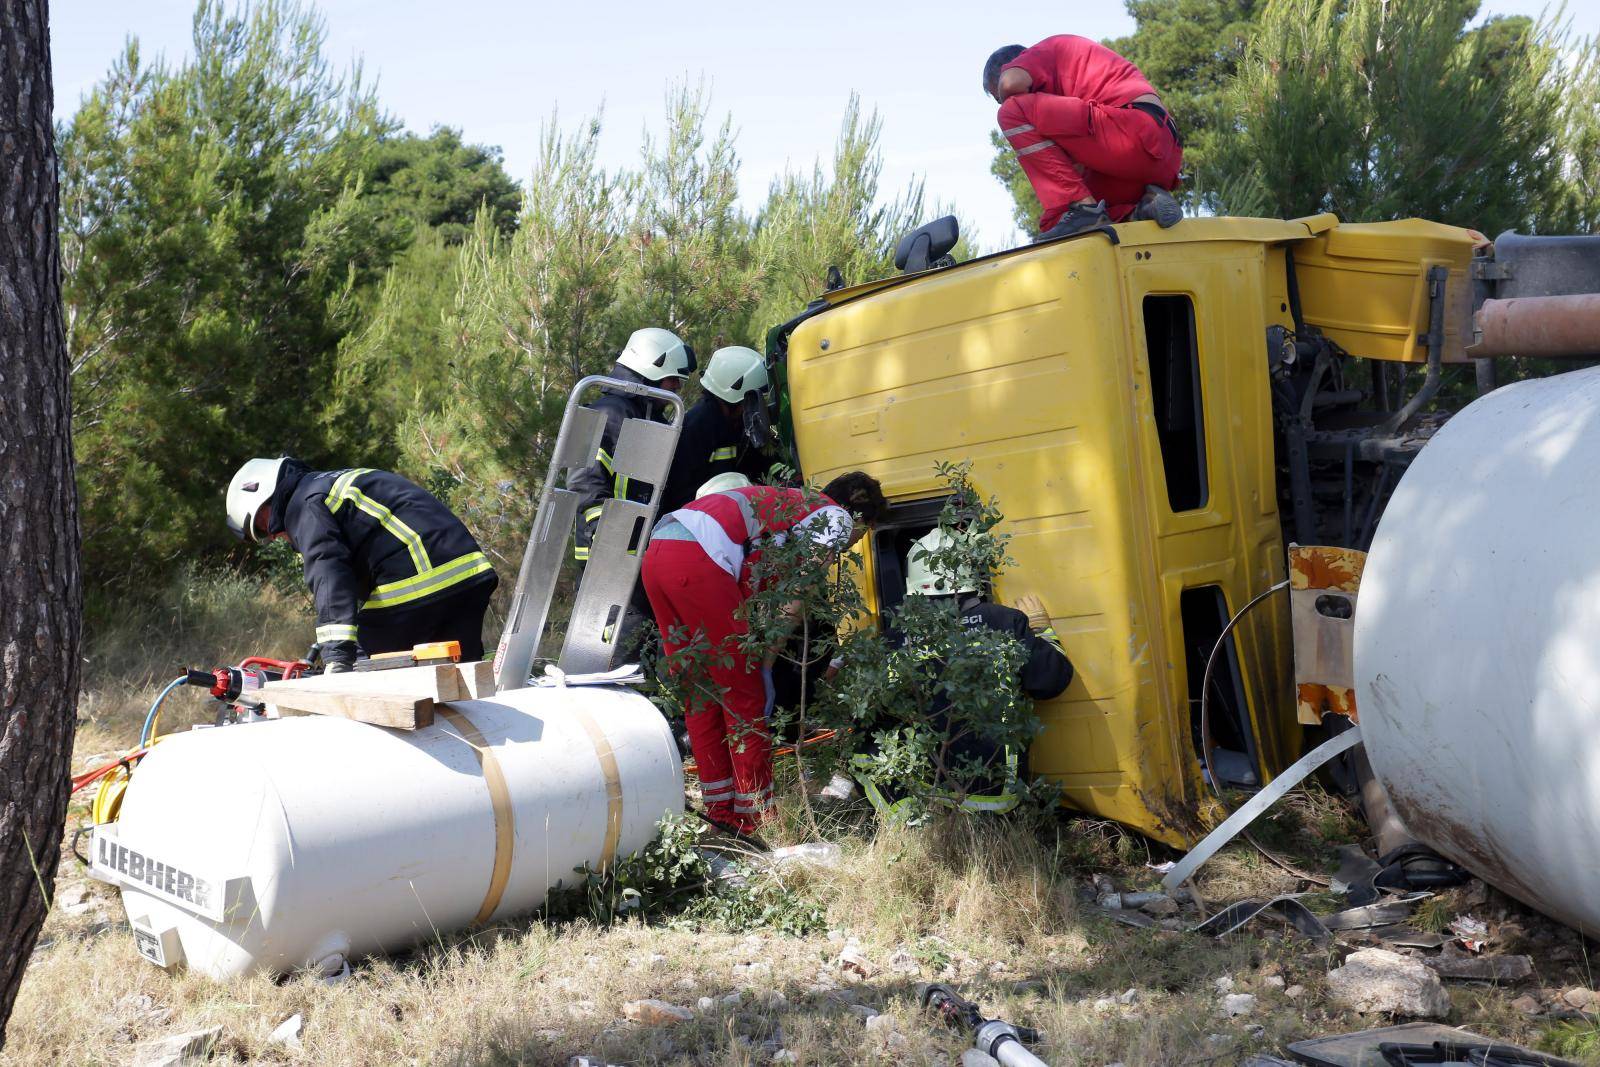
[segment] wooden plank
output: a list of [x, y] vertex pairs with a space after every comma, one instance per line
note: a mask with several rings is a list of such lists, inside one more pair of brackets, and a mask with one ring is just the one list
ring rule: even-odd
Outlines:
[[490, 661], [478, 661], [456, 665], [460, 681], [466, 693], [465, 699], [489, 699], [496, 693], [493, 665]]
[[274, 693], [269, 700], [282, 713], [294, 712], [342, 717], [369, 724], [406, 730], [413, 730], [433, 725], [435, 704], [431, 698], [404, 694], [361, 692], [342, 692], [301, 687], [291, 691]]
[[470, 696], [454, 663], [376, 671], [350, 672], [268, 683], [263, 688], [263, 699], [278, 704], [280, 695], [306, 691], [357, 695], [365, 693], [374, 693], [422, 698], [435, 702], [445, 702], [466, 699]]

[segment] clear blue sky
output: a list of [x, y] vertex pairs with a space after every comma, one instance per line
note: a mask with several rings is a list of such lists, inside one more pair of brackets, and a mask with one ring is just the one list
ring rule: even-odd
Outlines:
[[[988, 246], [1011, 242], [1009, 198], [988, 173], [994, 107], [978, 89], [980, 66], [990, 50], [1008, 41], [1026, 44], [1061, 31], [1101, 38], [1130, 32], [1133, 22], [1115, 1], [1053, 5], [934, 0], [919, 3], [771, 4], [760, 0], [640, 3], [635, 0], [328, 0], [318, 6], [328, 22], [330, 56], [362, 60], [386, 108], [418, 132], [443, 123], [461, 128], [469, 141], [500, 145], [513, 178], [524, 179], [532, 168], [540, 124], [556, 106], [569, 123], [605, 104], [604, 161], [615, 167], [636, 162], [643, 129], [660, 127], [665, 86], [674, 79], [706, 77], [713, 91], [713, 115], [731, 113], [739, 134], [742, 201], [759, 205], [772, 178], [789, 165], [805, 168], [830, 153], [851, 90], [884, 119], [885, 184], [891, 191], [922, 174], [933, 197], [956, 205]], [[65, 117], [103, 74], [128, 35], [174, 61], [187, 53], [193, 4], [187, 0], [55, 0], [51, 9], [57, 114]], [[1580, 35], [1600, 31], [1600, 0], [1573, 0], [1565, 10]], [[1538, 15], [1545, 6], [1537, 0], [1486, 0], [1486, 12]]]

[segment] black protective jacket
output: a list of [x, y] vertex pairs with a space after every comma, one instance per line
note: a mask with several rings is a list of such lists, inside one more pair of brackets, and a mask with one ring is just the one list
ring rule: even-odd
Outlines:
[[466, 527], [433, 495], [397, 474], [371, 469], [318, 472], [291, 458], [285, 465], [271, 504], [269, 534], [284, 532], [303, 558], [305, 579], [313, 595], [317, 623], [316, 634], [326, 662], [354, 660], [361, 622], [375, 613], [416, 606], [497, 581], [491, 565]]
[[963, 599], [958, 606], [963, 626], [969, 633], [987, 629], [1010, 634], [1028, 651], [1028, 658], [1019, 676], [1019, 687], [1030, 697], [1037, 700], [1051, 699], [1061, 694], [1071, 684], [1073, 669], [1052, 628], [1037, 636], [1031, 632], [1026, 614], [1019, 610], [971, 596]]
[[693, 500], [699, 487], [712, 477], [725, 473], [735, 472], [744, 474], [754, 482], [766, 471], [766, 459], [762, 452], [751, 445], [745, 433], [742, 418], [727, 418], [715, 396], [705, 395], [686, 414], [659, 509], [663, 515], [679, 509]]
[[[614, 474], [612, 461], [622, 424], [628, 417], [666, 422], [660, 403], [647, 398], [602, 389], [600, 396], [587, 406], [602, 413], [606, 421], [597, 453], [590, 465], [569, 479], [567, 488], [578, 493], [574, 558], [586, 562], [604, 501], [610, 498], [627, 499], [642, 503], [648, 501], [652, 487], [641, 484], [630, 484], [628, 477]], [[619, 363], [608, 372], [608, 376], [649, 385], [653, 384]]]

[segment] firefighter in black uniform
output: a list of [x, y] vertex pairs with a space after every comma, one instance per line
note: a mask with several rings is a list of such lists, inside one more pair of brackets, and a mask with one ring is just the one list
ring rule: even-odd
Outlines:
[[[991, 602], [982, 594], [980, 581], [973, 574], [950, 575], [932, 564], [935, 557], [951, 547], [952, 534], [940, 526], [914, 543], [908, 554], [906, 595], [954, 599], [963, 628], [970, 634], [984, 629], [1009, 634], [1024, 647], [1028, 655], [1016, 681], [1019, 691], [1036, 700], [1051, 699], [1064, 692], [1073, 678], [1073, 668], [1038, 597], [1029, 595], [1018, 599], [1022, 610]], [[978, 765], [993, 766], [998, 757], [1004, 756], [1006, 782], [1015, 782], [1020, 774], [1019, 754], [1011, 749], [999, 753], [993, 744], [973, 735], [956, 741], [954, 752]], [[987, 792], [969, 792], [949, 800], [966, 811], [1006, 812], [1014, 808], [1021, 798], [1005, 784], [998, 782]], [[889, 800], [865, 774], [857, 775], [874, 807], [883, 815], [893, 816], [902, 802]], [[929, 708], [930, 717], [937, 721], [944, 715], [944, 707]]]
[[762, 448], [766, 434], [765, 410], [768, 376], [764, 359], [751, 348], [736, 346], [718, 349], [712, 356], [700, 378], [703, 396], [686, 414], [658, 513], [667, 515], [692, 501], [703, 484], [722, 474], [738, 473], [754, 482], [764, 473], [766, 461]]
[[365, 468], [320, 472], [291, 457], [250, 459], [236, 474], [227, 491], [227, 522], [237, 537], [258, 541], [284, 536], [301, 555], [316, 609], [316, 635], [328, 673], [351, 670], [360, 649], [368, 654], [406, 650], [427, 642], [457, 640], [464, 661], [483, 659], [482, 622], [498, 579], [489, 561], [465, 526], [432, 494], [396, 474]]
[[[649, 487], [629, 484], [628, 476], [615, 473], [612, 460], [623, 421], [629, 418], [663, 421], [664, 415], [661, 404], [648, 398], [601, 389], [601, 395], [587, 406], [604, 414], [605, 426], [597, 453], [590, 465], [569, 478], [567, 488], [578, 493], [574, 556], [580, 563], [588, 561], [593, 536], [607, 498], [617, 498], [645, 502], [649, 497]], [[636, 329], [608, 374], [612, 377], [679, 393], [688, 375], [696, 369], [694, 351], [670, 331], [659, 328]]]

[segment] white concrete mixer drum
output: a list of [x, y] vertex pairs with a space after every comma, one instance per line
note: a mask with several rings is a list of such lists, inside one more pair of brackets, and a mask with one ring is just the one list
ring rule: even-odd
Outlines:
[[530, 911], [559, 883], [573, 884], [576, 867], [594, 867], [646, 845], [663, 816], [683, 809], [682, 768], [668, 725], [650, 701], [621, 687], [538, 687], [502, 693], [489, 699], [440, 705], [435, 725], [408, 733], [317, 715], [179, 734], [157, 745], [140, 765], [128, 789], [120, 822], [98, 830], [91, 847], [97, 873], [123, 884], [123, 901], [143, 955], [167, 966], [180, 961], [217, 979], [260, 970], [279, 973], [306, 966], [338, 967], [344, 958], [393, 949], [471, 924]]
[[1371, 764], [1410, 831], [1442, 853], [1534, 907], [1589, 932], [1600, 931], [1600, 897], [1593, 884], [1600, 867], [1600, 368], [1510, 385], [1479, 399], [1449, 421], [1405, 473], [1379, 525], [1362, 580], [1354, 646], [1358, 711]]

